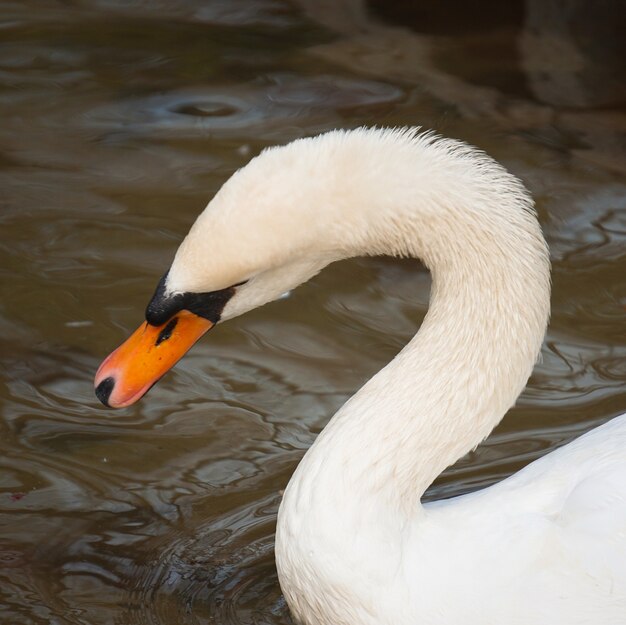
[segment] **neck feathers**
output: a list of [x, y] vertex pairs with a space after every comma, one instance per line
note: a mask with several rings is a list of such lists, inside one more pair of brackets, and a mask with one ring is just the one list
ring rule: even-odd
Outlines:
[[305, 623], [337, 623], [339, 615], [351, 615], [340, 622], [380, 622], [375, 614], [353, 612], [368, 609], [373, 586], [385, 596], [390, 571], [402, 571], [404, 537], [424, 518], [420, 498], [440, 472], [481, 442], [492, 430], [523, 389], [539, 352], [549, 313], [550, 286], [548, 252], [529, 197], [519, 181], [483, 154], [462, 144], [408, 132], [364, 131], [327, 135], [312, 141], [306, 149], [320, 148], [314, 161], [322, 169], [321, 178], [328, 184], [318, 193], [306, 193], [305, 210], [320, 206], [317, 224], [323, 224], [324, 242], [338, 257], [365, 254], [407, 255], [423, 259], [433, 278], [429, 311], [419, 331], [397, 357], [368, 382], [335, 415], [303, 459], [288, 486], [277, 518], [276, 555], [281, 586], [295, 617]]
[[296, 479], [304, 479], [304, 468], [317, 458], [323, 458], [323, 467], [313, 473], [312, 489], [327, 477], [328, 487], [341, 482], [354, 492], [378, 492], [402, 507], [419, 505], [419, 498], [440, 472], [477, 445], [489, 434], [523, 389], [539, 353], [549, 313], [550, 282], [548, 252], [529, 196], [519, 181], [486, 155], [461, 143], [408, 132], [362, 131], [326, 137], [326, 164], [332, 171], [332, 185], [325, 188], [325, 209], [336, 217], [328, 222], [327, 238], [345, 257], [365, 253], [417, 256], [431, 269], [433, 283], [429, 312], [419, 332], [397, 357], [365, 385], [337, 414], [313, 446]]

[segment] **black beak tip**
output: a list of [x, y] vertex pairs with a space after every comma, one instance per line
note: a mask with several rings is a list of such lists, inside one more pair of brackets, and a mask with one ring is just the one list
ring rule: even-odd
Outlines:
[[115, 385], [115, 381], [113, 377], [107, 377], [99, 383], [95, 390], [96, 397], [106, 406], [110, 408], [109, 399]]

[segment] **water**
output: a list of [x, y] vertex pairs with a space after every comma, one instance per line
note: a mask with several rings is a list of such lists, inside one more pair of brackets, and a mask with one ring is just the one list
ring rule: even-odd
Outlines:
[[479, 145], [523, 178], [534, 193], [554, 261], [553, 314], [541, 361], [520, 401], [488, 441], [447, 471], [429, 491], [428, 498], [447, 497], [489, 484], [625, 409], [626, 337], [624, 330], [626, 251], [625, 121], [619, 84], [606, 77], [611, 64], [602, 54], [602, 82], [590, 82], [594, 72], [539, 74], [531, 54], [522, 11], [488, 12], [490, 20], [442, 17], [434, 4], [413, 15], [409, 3], [373, 3], [370, 16], [338, 3], [334, 12], [272, 0], [205, 2], [84, 0], [3, 3], [0, 15], [0, 84], [3, 120], [0, 129], [0, 364], [2, 368], [0, 442], [0, 622], [10, 624], [285, 624], [291, 622], [277, 583], [272, 551], [275, 518], [282, 491], [300, 458], [337, 407], [402, 347], [418, 326], [427, 308], [429, 277], [416, 260], [358, 259], [335, 265], [287, 298], [212, 331], [139, 405], [116, 413], [102, 408], [93, 397], [92, 378], [100, 360], [137, 326], [153, 289], [193, 219], [228, 176], [264, 147], [339, 126], [419, 124]]

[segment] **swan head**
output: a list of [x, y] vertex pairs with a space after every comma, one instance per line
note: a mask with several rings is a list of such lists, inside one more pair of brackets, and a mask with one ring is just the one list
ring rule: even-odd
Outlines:
[[[433, 271], [438, 265], [440, 274], [477, 272], [491, 284], [489, 269], [507, 268], [512, 291], [521, 283], [536, 284], [537, 300], [534, 344], [543, 337], [549, 304], [549, 266], [546, 247], [528, 195], [517, 180], [485, 155], [463, 144], [418, 133], [418, 129], [362, 129], [332, 132], [264, 151], [228, 180], [203, 211], [180, 246], [168, 271], [162, 278], [146, 310], [145, 321], [136, 332], [104, 361], [95, 376], [96, 394], [107, 406], [120, 407], [135, 403], [206, 332], [218, 323], [272, 301], [304, 282], [335, 260], [361, 255], [417, 256]], [[527, 254], [538, 260], [534, 265], [527, 262]]]
[[318, 151], [312, 158], [308, 153], [317, 146], [313, 138], [265, 151], [229, 179], [200, 215], [177, 251], [172, 265], [160, 281], [146, 309], [144, 323], [102, 363], [95, 377], [96, 396], [107, 406], [124, 407], [136, 402], [172, 367], [199, 338], [215, 325], [276, 299], [310, 278], [331, 262], [347, 254], [334, 241], [339, 240], [327, 218], [329, 178], [328, 169], [322, 173], [325, 158]]

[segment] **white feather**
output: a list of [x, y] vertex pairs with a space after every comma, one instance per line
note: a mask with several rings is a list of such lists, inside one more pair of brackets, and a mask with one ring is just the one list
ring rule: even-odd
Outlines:
[[281, 587], [297, 622], [308, 625], [605, 625], [626, 623], [626, 414], [543, 458], [499, 484], [470, 495], [426, 505], [419, 500], [438, 474], [486, 438], [516, 399], [526, 383], [538, 355], [548, 319], [550, 286], [548, 252], [528, 194], [516, 178], [476, 148], [413, 130], [361, 129], [349, 132], [338, 131], [266, 151], [228, 181], [199, 218], [176, 255], [167, 283], [169, 291], [213, 291], [248, 279], [224, 308], [224, 320], [279, 297], [337, 259], [364, 254], [387, 254], [420, 257], [431, 270], [433, 282], [429, 312], [420, 330], [404, 350], [339, 410], [301, 462], [287, 488], [277, 521], [276, 554]]

